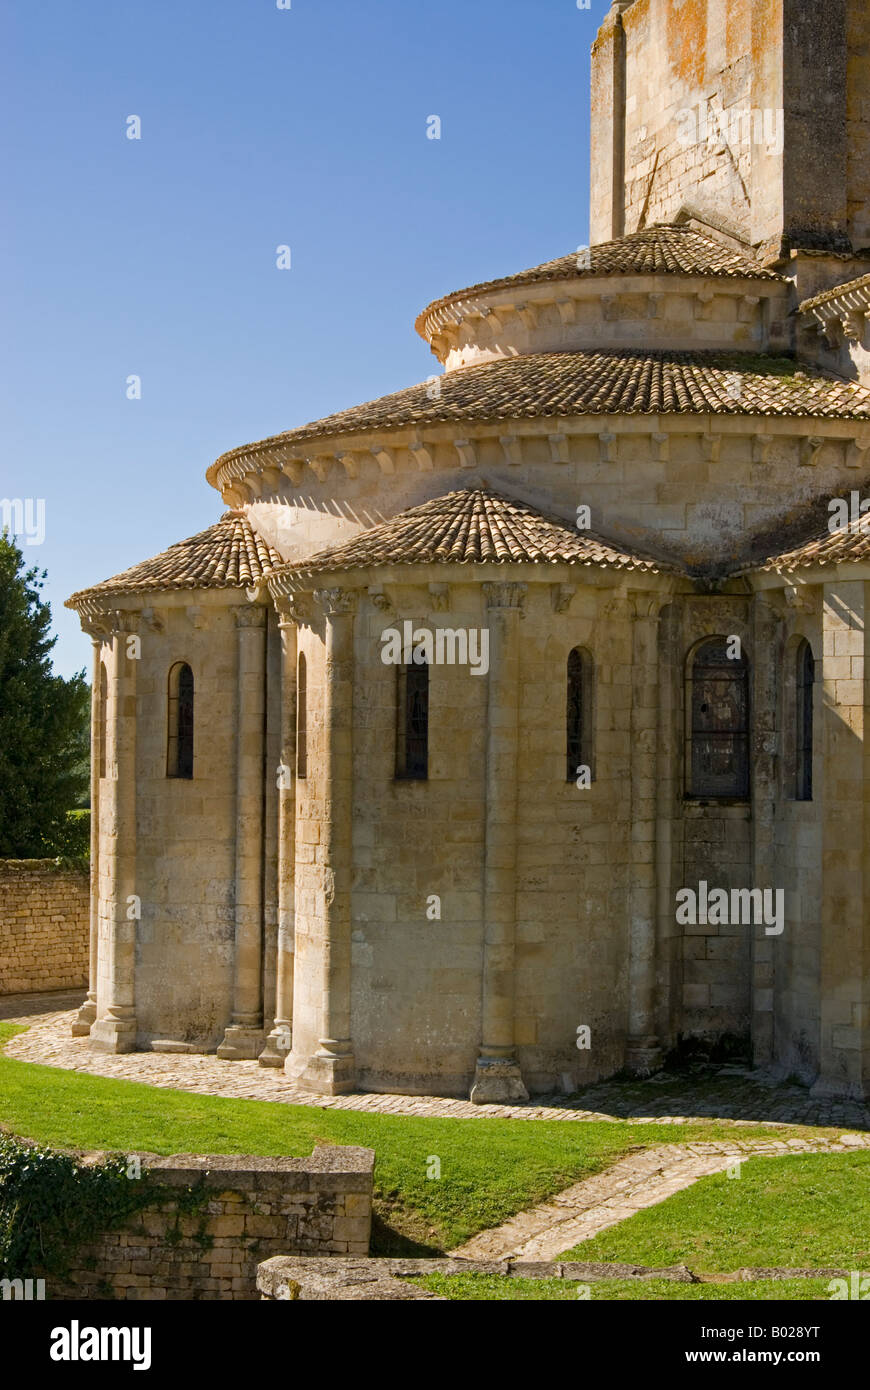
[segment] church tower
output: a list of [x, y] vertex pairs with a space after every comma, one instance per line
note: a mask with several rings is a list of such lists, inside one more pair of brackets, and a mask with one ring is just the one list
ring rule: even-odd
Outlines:
[[591, 240], [593, 245], [660, 223], [697, 218], [752, 248], [765, 266], [791, 261], [800, 298], [864, 272], [870, 252], [870, 51], [870, 18], [865, 0], [827, 0], [823, 6], [800, 0], [615, 0], [592, 48], [592, 179]]

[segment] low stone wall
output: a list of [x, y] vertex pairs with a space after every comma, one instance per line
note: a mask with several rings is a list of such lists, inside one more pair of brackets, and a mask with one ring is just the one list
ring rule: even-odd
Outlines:
[[[290, 1250], [315, 1255], [367, 1256], [371, 1225], [374, 1152], [361, 1147], [318, 1147], [309, 1158], [275, 1158], [178, 1155], [166, 1158], [140, 1155], [143, 1173], [166, 1190], [165, 1198], [75, 1252], [73, 1267], [64, 1282], [45, 1278], [48, 1299], [256, 1300], [256, 1273], [259, 1262]], [[181, 1196], [194, 1188], [194, 1202]]]
[[89, 943], [89, 881], [87, 872], [59, 868], [54, 860], [0, 860], [0, 995], [87, 987]]
[[857, 1289], [868, 1276], [866, 1272], [838, 1268], [744, 1267], [726, 1276], [696, 1273], [684, 1265], [649, 1267], [623, 1263], [566, 1261], [541, 1262], [514, 1258], [492, 1261], [447, 1257], [436, 1259], [394, 1258], [339, 1258], [286, 1257], [269, 1259], [257, 1268], [257, 1284], [262, 1301], [372, 1301], [445, 1300], [444, 1296], [422, 1288], [412, 1281], [432, 1274], [444, 1276], [479, 1275], [530, 1280], [571, 1280], [587, 1287], [577, 1295], [589, 1297], [591, 1285], [603, 1281], [621, 1280], [628, 1283], [652, 1280], [685, 1284], [722, 1284], [763, 1280], [822, 1279], [842, 1281], [843, 1292], [831, 1296], [846, 1298], [848, 1288]]
[[512, 1258], [496, 1261], [473, 1260], [456, 1257], [429, 1259], [403, 1258], [372, 1258], [364, 1260], [348, 1258], [283, 1257], [271, 1259], [258, 1266], [257, 1285], [262, 1300], [305, 1301], [373, 1301], [444, 1300], [441, 1296], [410, 1281], [430, 1274], [449, 1275], [477, 1274], [530, 1279], [560, 1279], [595, 1282], [606, 1279], [662, 1279], [672, 1282], [689, 1283], [698, 1282], [696, 1277], [685, 1265], [655, 1268], [624, 1264], [526, 1261]]

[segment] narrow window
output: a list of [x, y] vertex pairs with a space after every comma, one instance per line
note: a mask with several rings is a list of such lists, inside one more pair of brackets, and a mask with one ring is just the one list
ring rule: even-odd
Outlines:
[[567, 702], [566, 721], [567, 733], [566, 756], [566, 777], [569, 782], [576, 782], [583, 767], [592, 768], [592, 662], [590, 654], [578, 646], [569, 653], [567, 664]]
[[193, 774], [194, 708], [194, 679], [190, 666], [184, 663], [176, 663], [169, 672], [168, 705], [167, 777], [191, 779]]
[[97, 717], [97, 736], [98, 774], [100, 778], [105, 778], [106, 774], [107, 711], [108, 693], [108, 681], [105, 663], [101, 661], [100, 666]]
[[814, 658], [810, 644], [805, 640], [801, 640], [796, 653], [795, 750], [795, 799], [800, 800], [812, 800]]
[[746, 799], [749, 794], [749, 708], [748, 665], [744, 656], [729, 657], [726, 639], [716, 638], [703, 643], [695, 652], [691, 672], [691, 794], [696, 797]]
[[428, 663], [414, 664], [397, 667], [398, 694], [397, 707], [396, 774], [397, 779], [422, 780], [428, 779], [429, 673]]
[[297, 717], [296, 740], [296, 770], [297, 778], [303, 780], [307, 779], [307, 665], [305, 655], [301, 653], [298, 658], [297, 677]]

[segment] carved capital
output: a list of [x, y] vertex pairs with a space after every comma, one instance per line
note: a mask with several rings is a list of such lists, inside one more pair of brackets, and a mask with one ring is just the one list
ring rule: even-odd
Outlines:
[[131, 610], [115, 610], [110, 614], [111, 631], [117, 633], [135, 633], [139, 631], [141, 614], [137, 611]]
[[261, 628], [265, 626], [266, 620], [266, 610], [265, 605], [253, 605], [235, 606], [234, 613], [236, 627], [240, 629], [251, 628]]
[[112, 614], [97, 610], [79, 611], [80, 624], [84, 632], [91, 637], [94, 644], [98, 645], [106, 641], [111, 635], [113, 629], [112, 624]]
[[273, 594], [272, 598], [274, 606], [279, 618], [279, 627], [286, 626], [299, 626], [307, 620], [307, 606], [302, 595], [294, 593], [286, 594]]
[[315, 590], [312, 596], [328, 617], [335, 617], [355, 612], [359, 595], [356, 591], [339, 587]]

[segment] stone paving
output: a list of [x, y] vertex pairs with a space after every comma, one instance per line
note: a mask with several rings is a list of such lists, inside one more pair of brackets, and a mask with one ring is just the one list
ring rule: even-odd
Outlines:
[[0, 1000], [0, 1017], [29, 1024], [29, 1031], [6, 1046], [7, 1055], [29, 1061], [196, 1093], [266, 1100], [323, 1108], [453, 1118], [503, 1118], [587, 1121], [621, 1119], [631, 1123], [677, 1123], [696, 1118], [715, 1118], [741, 1124], [765, 1123], [870, 1128], [870, 1115], [863, 1104], [846, 1100], [813, 1100], [802, 1086], [776, 1084], [763, 1074], [736, 1067], [701, 1069], [700, 1075], [684, 1079], [665, 1074], [643, 1084], [602, 1083], [575, 1096], [542, 1096], [526, 1104], [480, 1106], [463, 1099], [367, 1093], [331, 1097], [309, 1092], [287, 1079], [280, 1070], [260, 1067], [257, 1062], [222, 1061], [213, 1054], [141, 1052], [117, 1055], [98, 1051], [87, 1038], [73, 1038], [69, 1033], [73, 1013], [57, 1013], [57, 1006], [78, 996], [22, 995]]
[[58, 1006], [82, 1002], [77, 995], [11, 995], [0, 1001], [0, 1017], [29, 1024], [29, 1030], [6, 1045], [7, 1056], [33, 1062], [195, 1093], [264, 1100], [323, 1108], [435, 1118], [504, 1118], [528, 1120], [587, 1121], [621, 1119], [630, 1123], [680, 1123], [699, 1118], [713, 1118], [735, 1124], [805, 1125], [870, 1130], [870, 1112], [860, 1101], [815, 1099], [800, 1085], [777, 1083], [764, 1074], [739, 1067], [704, 1067], [684, 1078], [668, 1072], [643, 1083], [601, 1083], [575, 1096], [541, 1096], [523, 1105], [475, 1105], [463, 1099], [367, 1093], [331, 1097], [307, 1092], [275, 1069], [260, 1067], [256, 1061], [222, 1061], [212, 1054], [141, 1052], [115, 1055], [98, 1051], [87, 1039], [69, 1035], [73, 1012], [58, 1012]]
[[531, 1209], [519, 1213], [502, 1225], [479, 1233], [453, 1252], [451, 1256], [479, 1260], [503, 1260], [507, 1258], [547, 1261], [563, 1256], [572, 1247], [643, 1209], [657, 1204], [709, 1174], [723, 1171], [737, 1162], [760, 1155], [783, 1156], [799, 1153], [838, 1153], [870, 1148], [870, 1134], [846, 1134], [837, 1139], [789, 1140], [758, 1142], [708, 1142], [666, 1146], [621, 1158], [603, 1173], [587, 1178]]
[[0, 1021], [13, 1021], [20, 1024], [29, 1025], [40, 1021], [48, 1014], [58, 1015], [58, 1011], [77, 1008], [82, 1003], [83, 993], [81, 987], [73, 990], [53, 991], [0, 995]]

